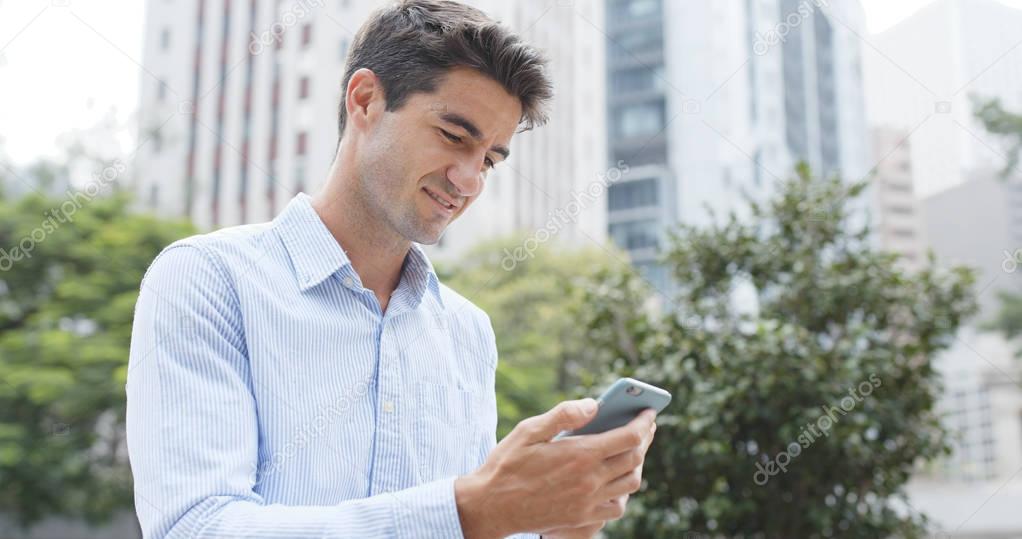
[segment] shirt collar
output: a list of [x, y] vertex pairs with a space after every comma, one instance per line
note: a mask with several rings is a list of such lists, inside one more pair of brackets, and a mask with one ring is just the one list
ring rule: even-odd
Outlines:
[[[301, 291], [305, 291], [318, 285], [336, 273], [347, 268], [354, 274], [349, 257], [324, 224], [312, 206], [310, 196], [300, 192], [274, 220], [274, 226], [281, 238], [288, 253]], [[416, 303], [420, 302], [427, 288], [434, 295], [439, 305], [443, 307], [439, 286], [439, 280], [432, 263], [418, 244], [413, 243], [403, 264], [400, 288], [407, 283]]]

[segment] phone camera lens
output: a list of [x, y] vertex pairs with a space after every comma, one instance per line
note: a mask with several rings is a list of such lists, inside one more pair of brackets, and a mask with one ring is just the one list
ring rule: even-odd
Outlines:
[[631, 386], [627, 388], [626, 392], [631, 395], [636, 396], [640, 395], [643, 391], [643, 389], [635, 386]]

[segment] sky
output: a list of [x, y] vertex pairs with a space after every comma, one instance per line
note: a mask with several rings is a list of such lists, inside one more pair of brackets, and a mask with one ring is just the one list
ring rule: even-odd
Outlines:
[[[145, 0], [0, 0], [0, 156], [5, 155], [15, 164], [24, 165], [44, 156], [57, 155], [57, 136], [76, 128], [88, 128], [113, 111], [124, 130], [125, 146], [131, 146], [134, 113], [137, 108]], [[867, 30], [872, 33], [883, 31], [927, 4], [932, 0], [861, 0], [867, 19]], [[1006, 4], [1022, 9], [1022, 0], [1000, 0]]]

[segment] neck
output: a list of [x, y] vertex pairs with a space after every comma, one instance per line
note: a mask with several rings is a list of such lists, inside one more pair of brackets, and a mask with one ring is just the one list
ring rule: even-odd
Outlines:
[[344, 157], [342, 148], [331, 168], [330, 175], [325, 187], [313, 200], [312, 205], [322, 221], [347, 254], [364, 287], [374, 291], [382, 310], [385, 310], [391, 294], [398, 286], [404, 261], [412, 242], [396, 234], [388, 225], [379, 223], [380, 217], [372, 214], [372, 208], [359, 199], [359, 193], [350, 164], [351, 160]]

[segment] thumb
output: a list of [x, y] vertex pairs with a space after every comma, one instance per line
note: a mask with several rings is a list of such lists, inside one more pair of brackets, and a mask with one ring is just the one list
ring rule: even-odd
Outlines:
[[597, 402], [591, 398], [577, 400], [563, 401], [543, 414], [523, 420], [514, 431], [521, 431], [522, 443], [527, 444], [549, 441], [561, 431], [578, 429], [585, 425], [594, 418], [598, 409]]

